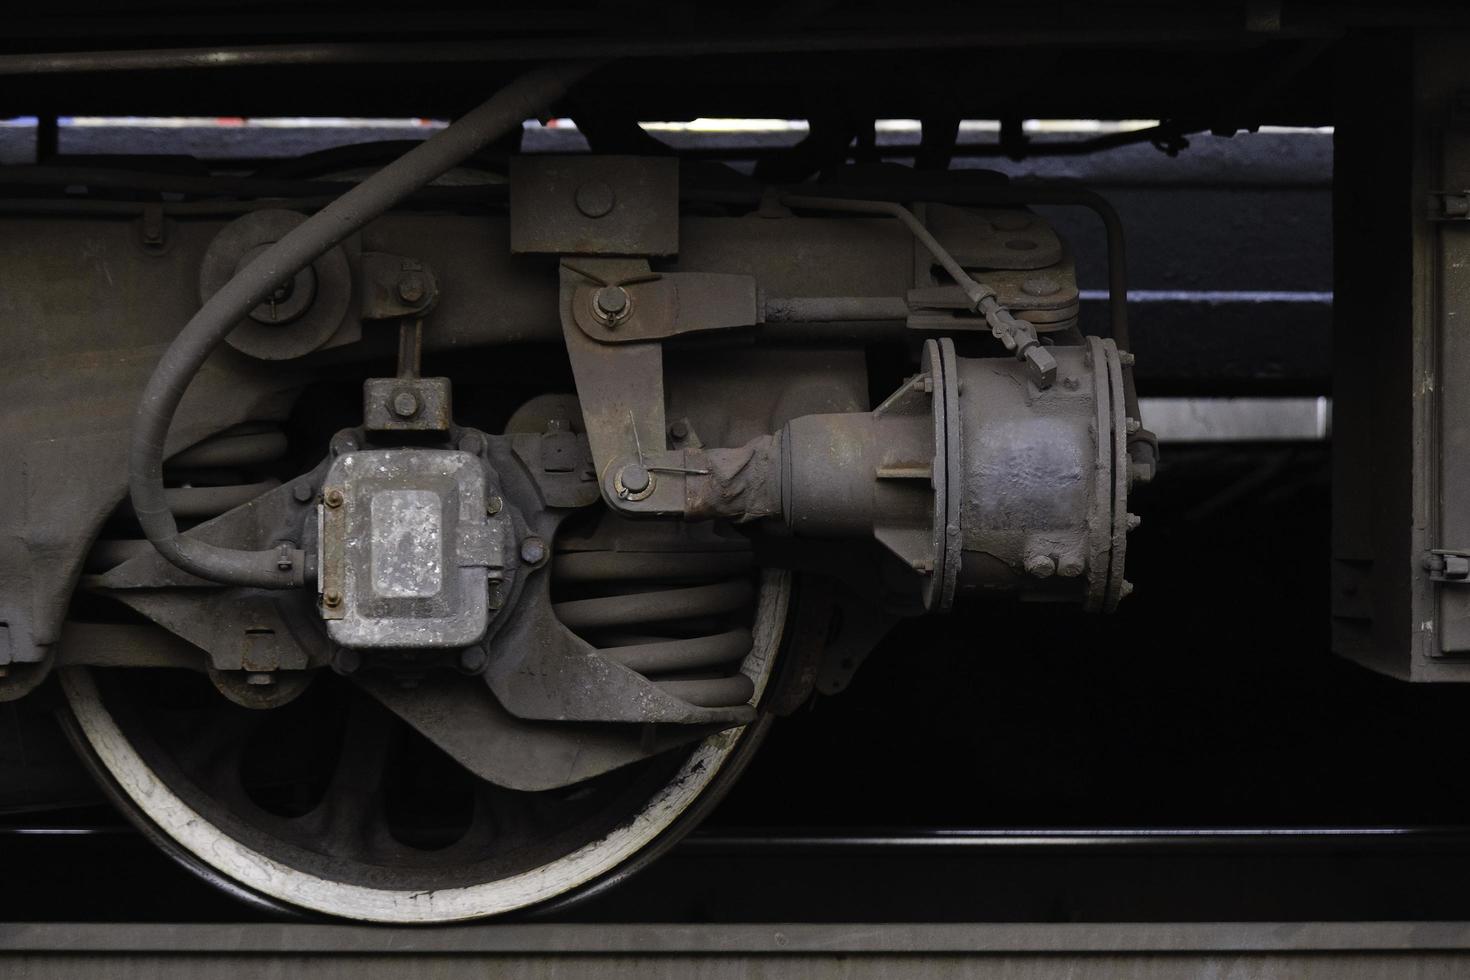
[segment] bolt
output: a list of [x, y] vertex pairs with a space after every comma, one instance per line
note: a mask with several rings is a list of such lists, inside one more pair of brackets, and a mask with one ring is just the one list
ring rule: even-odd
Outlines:
[[488, 656], [482, 647], [470, 647], [461, 651], [459, 661], [461, 668], [472, 673], [477, 673], [483, 670], [488, 662]]
[[575, 205], [582, 214], [590, 218], [599, 218], [609, 213], [615, 205], [616, 199], [612, 187], [604, 181], [595, 179], [586, 182], [579, 186], [575, 194]]
[[1125, 423], [1126, 431], [1130, 435], [1139, 432], [1141, 429], [1141, 423], [1139, 419], [1128, 418]]
[[275, 678], [272, 674], [263, 672], [248, 672], [245, 676], [245, 680], [248, 685], [255, 686], [269, 686], [275, 684]]
[[396, 286], [399, 299], [408, 304], [417, 304], [424, 299], [427, 289], [423, 275], [417, 272], [407, 272], [398, 279]]
[[689, 433], [689, 426], [686, 420], [675, 420], [670, 426], [669, 429], [670, 436], [677, 440], [682, 440], [688, 437]]
[[933, 376], [925, 373], [922, 377], [922, 386], [925, 394], [932, 394], [935, 389], [935, 384]]
[[533, 565], [538, 564], [543, 561], [546, 555], [545, 543], [540, 537], [530, 536], [522, 541], [520, 550], [521, 558], [525, 563]]
[[1134, 584], [1124, 579], [1121, 584], [1119, 600], [1130, 596], [1134, 590]]
[[299, 482], [293, 485], [292, 492], [293, 498], [299, 503], [305, 504], [311, 500], [314, 495], [312, 487], [308, 484], [303, 482]]
[[361, 666], [361, 654], [354, 650], [346, 648], [339, 648], [332, 654], [332, 667], [338, 674], [349, 675], [355, 673]]
[[344, 501], [344, 496], [340, 489], [333, 488], [326, 492], [323, 499], [326, 506], [333, 509], [341, 507]]
[[505, 601], [504, 586], [502, 582], [496, 581], [491, 581], [488, 593], [488, 608], [497, 610], [502, 608]]
[[1049, 556], [1037, 554], [1025, 558], [1024, 567], [1027, 573], [1038, 578], [1047, 578], [1054, 574], [1057, 569], [1055, 561]]
[[503, 506], [503, 499], [498, 495], [492, 494], [487, 497], [485, 505], [487, 514], [492, 516], [498, 514], [501, 510]]
[[1133, 353], [1126, 351], [1119, 351], [1119, 361], [1122, 366], [1131, 366], [1135, 364], [1136, 358]]
[[645, 467], [638, 463], [629, 463], [622, 467], [618, 474], [617, 481], [623, 489], [632, 494], [640, 494], [649, 488], [652, 479], [651, 475]]
[[1136, 514], [1128, 513], [1126, 516], [1126, 524], [1129, 531], [1136, 529], [1141, 525], [1142, 521], [1141, 517]]
[[336, 608], [340, 606], [342, 601], [341, 595], [338, 591], [330, 590], [323, 593], [323, 604], [329, 608]]
[[459, 449], [473, 455], [478, 455], [483, 451], [484, 445], [483, 441], [479, 435], [471, 433], [464, 436], [459, 440]]
[[630, 307], [630, 298], [626, 290], [621, 286], [614, 285], [599, 288], [593, 296], [594, 311], [599, 319], [606, 323], [613, 324], [627, 317]]
[[1054, 294], [1060, 290], [1060, 284], [1054, 280], [1047, 278], [1032, 278], [1024, 281], [1021, 287], [1023, 292], [1029, 295], [1041, 297]]
[[412, 418], [419, 410], [419, 403], [417, 397], [409, 391], [400, 391], [392, 398], [391, 407], [394, 414], [405, 419]]

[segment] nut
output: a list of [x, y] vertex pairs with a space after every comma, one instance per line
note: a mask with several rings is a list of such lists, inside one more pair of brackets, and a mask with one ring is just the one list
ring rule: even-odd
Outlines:
[[1037, 554], [1029, 556], [1025, 559], [1024, 568], [1029, 575], [1039, 578], [1047, 578], [1054, 574], [1057, 570], [1056, 562], [1050, 556]]
[[614, 324], [624, 319], [630, 314], [631, 298], [624, 287], [617, 285], [599, 287], [593, 295], [593, 304], [594, 312], [598, 319], [607, 324]]
[[522, 541], [520, 549], [521, 558], [525, 563], [533, 565], [538, 564], [546, 558], [546, 549], [544, 541], [538, 536], [530, 536]]
[[417, 304], [423, 300], [427, 291], [425, 280], [421, 273], [409, 271], [403, 274], [399, 279], [396, 285], [397, 292], [400, 299], [407, 304]]
[[400, 391], [392, 398], [391, 407], [394, 414], [403, 419], [412, 418], [419, 410], [419, 403], [417, 397], [410, 391]]
[[341, 594], [334, 590], [329, 590], [323, 594], [323, 604], [329, 608], [336, 608], [340, 606], [342, 601]]

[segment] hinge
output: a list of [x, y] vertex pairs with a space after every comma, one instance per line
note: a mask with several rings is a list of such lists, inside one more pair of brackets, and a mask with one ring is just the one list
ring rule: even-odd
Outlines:
[[1432, 581], [1449, 583], [1470, 584], [1470, 551], [1443, 549], [1433, 549], [1426, 554], [1424, 564]]

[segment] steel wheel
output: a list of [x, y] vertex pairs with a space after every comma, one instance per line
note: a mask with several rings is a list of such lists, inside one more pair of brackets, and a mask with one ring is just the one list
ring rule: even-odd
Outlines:
[[[535, 906], [620, 876], [669, 843], [718, 797], [759, 741], [763, 724], [722, 732], [697, 743], [558, 791], [518, 793], [476, 779], [341, 677], [322, 673], [300, 699], [272, 711], [252, 711], [222, 700], [202, 675], [173, 671], [70, 668], [60, 678], [76, 740], [128, 816], [193, 869], [255, 897], [331, 915], [367, 921], [417, 923], [462, 921]], [[791, 590], [785, 573], [765, 572], [761, 580], [752, 632], [756, 641], [742, 668], [755, 684], [757, 704], [771, 678]]]

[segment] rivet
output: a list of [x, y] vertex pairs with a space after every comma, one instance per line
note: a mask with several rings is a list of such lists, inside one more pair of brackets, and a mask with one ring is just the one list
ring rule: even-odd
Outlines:
[[575, 194], [575, 203], [578, 210], [584, 215], [590, 218], [599, 218], [609, 213], [615, 205], [616, 199], [611, 186], [602, 180], [590, 180], [579, 186]]

